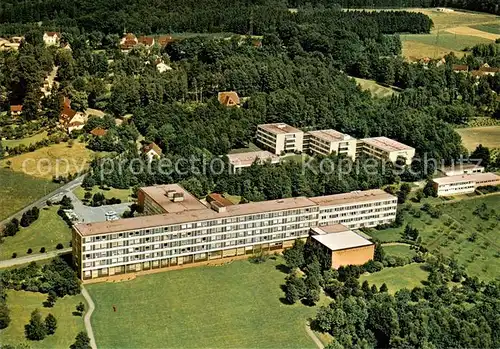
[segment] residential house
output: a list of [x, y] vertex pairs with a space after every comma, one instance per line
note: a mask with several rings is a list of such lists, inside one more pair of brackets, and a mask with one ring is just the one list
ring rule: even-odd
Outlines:
[[21, 115], [23, 107], [23, 105], [11, 105], [10, 108], [10, 112], [12, 116], [17, 116]]
[[127, 33], [120, 41], [120, 47], [122, 51], [127, 51], [127, 52], [138, 44], [139, 42], [136, 36], [132, 33]]
[[468, 73], [469, 71], [469, 67], [466, 65], [461, 65], [453, 64], [452, 66], [452, 70], [456, 73]]
[[150, 162], [155, 158], [159, 158], [161, 156], [162, 152], [161, 148], [155, 143], [153, 142], [148, 144], [143, 147], [143, 152], [146, 156]]
[[52, 46], [59, 45], [59, 44], [61, 38], [61, 34], [57, 32], [45, 32], [43, 36], [43, 40], [46, 46]]
[[138, 43], [143, 45], [147, 47], [148, 48], [152, 47], [155, 43], [155, 39], [152, 37], [142, 36], [138, 38]]
[[495, 67], [491, 67], [486, 63], [479, 68], [479, 71], [483, 73], [484, 75], [488, 75], [493, 76], [499, 73], [500, 73], [500, 68]]
[[97, 127], [93, 129], [89, 132], [94, 136], [99, 137], [101, 137], [107, 134], [107, 130], [99, 127]]
[[225, 92], [219, 92], [218, 95], [218, 101], [222, 104], [227, 107], [238, 106], [240, 103], [240, 99], [236, 91], [227, 91]]

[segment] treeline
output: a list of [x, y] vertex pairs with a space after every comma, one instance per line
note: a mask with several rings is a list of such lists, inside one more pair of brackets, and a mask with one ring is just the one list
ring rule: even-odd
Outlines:
[[[11, 0], [5, 0], [0, 7], [0, 22], [7, 32], [30, 23], [43, 22], [45, 27], [62, 31], [74, 28], [88, 32], [97, 31], [105, 33], [121, 34], [124, 30], [146, 34], [173, 32], [231, 32], [241, 34], [252, 34], [261, 35], [270, 31], [288, 21], [300, 23], [303, 17], [301, 9], [297, 14], [289, 11], [286, 3], [274, 0], [262, 1], [216, 1], [212, 0], [190, 1], [173, 0], [160, 3], [152, 0], [136, 0], [126, 4], [100, 0], [66, 1], [60, 0], [40, 1], [25, 1], [21, 3]], [[389, 13], [370, 13], [371, 24], [388, 27], [381, 32], [428, 32], [430, 20], [421, 14]], [[326, 17], [334, 22], [350, 20], [354, 17], [360, 18], [350, 12], [341, 12], [339, 8], [331, 9], [318, 8], [305, 11], [321, 20], [321, 17]]]
[[422, 7], [426, 8], [431, 7], [448, 7], [473, 11], [485, 12], [495, 14], [500, 14], [500, 5], [497, 0], [311, 0], [288, 0], [289, 6], [293, 7], [306, 6], [310, 4], [314, 6], [322, 5], [325, 6], [340, 6], [344, 8], [399, 8]]

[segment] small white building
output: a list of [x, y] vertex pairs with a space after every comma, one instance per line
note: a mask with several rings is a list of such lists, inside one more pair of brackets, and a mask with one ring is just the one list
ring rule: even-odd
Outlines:
[[485, 168], [483, 166], [479, 166], [474, 164], [466, 164], [460, 163], [452, 166], [446, 167], [443, 168], [439, 170], [441, 172], [447, 176], [453, 176], [467, 174], [481, 173], [485, 172]]
[[143, 152], [146, 156], [147, 157], [149, 162], [151, 162], [154, 158], [158, 158], [161, 156], [162, 152], [161, 148], [156, 144], [156, 143], [152, 142], [143, 147]]
[[59, 44], [61, 37], [60, 33], [56, 32], [45, 32], [43, 36], [43, 40], [45, 44], [45, 45], [50, 46], [59, 45]]
[[242, 168], [249, 167], [256, 161], [266, 162], [270, 162], [271, 164], [275, 164], [280, 162], [280, 157], [268, 151], [256, 151], [252, 152], [229, 154], [227, 155], [231, 169], [231, 173], [235, 173], [237, 171]]

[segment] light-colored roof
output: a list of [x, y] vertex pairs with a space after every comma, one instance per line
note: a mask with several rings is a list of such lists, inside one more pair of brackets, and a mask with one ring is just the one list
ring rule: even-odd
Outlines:
[[[200, 201], [181, 186], [177, 184], [166, 184], [168, 185], [163, 185], [144, 187], [140, 189], [140, 190], [160, 206], [167, 213], [174, 213], [192, 210], [208, 209]], [[177, 202], [172, 201], [172, 198], [167, 196], [168, 192], [183, 193], [184, 197], [183, 201]]]
[[278, 211], [311, 207], [316, 205], [305, 197], [297, 197], [261, 202], [257, 202], [228, 206], [224, 212], [217, 212], [209, 208], [190, 210], [180, 212], [130, 218], [113, 221], [84, 224], [79, 224], [74, 227], [82, 236], [88, 236], [146, 229], [174, 224], [178, 224], [240, 216]]
[[454, 166], [450, 166], [440, 169], [440, 171], [445, 172], [455, 171], [459, 171], [471, 169], [484, 169], [484, 166], [480, 166], [476, 164], [455, 164]]
[[279, 134], [298, 133], [302, 133], [302, 131], [301, 130], [291, 126], [284, 123], [273, 123], [271, 124], [264, 124], [258, 125], [258, 127], [267, 131], [274, 134]]
[[267, 151], [254, 151], [256, 152], [236, 153], [232, 154], [228, 154], [227, 156], [229, 160], [230, 164], [240, 166], [250, 166], [257, 159], [264, 161], [271, 160], [272, 163], [276, 163], [280, 161], [280, 157]]
[[360, 191], [356, 191], [348, 193], [339, 194], [323, 196], [316, 197], [310, 198], [310, 200], [321, 206], [330, 206], [345, 205], [355, 203], [368, 202], [372, 201], [387, 200], [392, 200], [396, 197], [382, 190], [378, 189], [372, 189], [374, 190]]
[[385, 137], [374, 137], [372, 138], [365, 138], [361, 140], [363, 142], [377, 148], [384, 150], [388, 152], [408, 150], [414, 150], [414, 148], [404, 144], [392, 139]]
[[337, 233], [346, 231], [350, 230], [349, 228], [341, 224], [333, 224], [329, 225], [317, 227], [312, 228], [312, 229], [315, 233], [319, 235], [323, 235], [331, 233]]
[[473, 182], [482, 181], [488, 181], [493, 180], [500, 181], [500, 176], [489, 172], [485, 173], [481, 173], [467, 174], [451, 176], [433, 179], [433, 183], [434, 182], [440, 185], [458, 183], [462, 182], [475, 181]]
[[95, 116], [101, 118], [103, 118], [105, 115], [106, 114], [102, 111], [97, 109], [89, 108], [88, 108], [85, 110], [85, 114], [89, 116]]
[[324, 130], [308, 131], [306, 134], [312, 135], [314, 137], [319, 138], [325, 141], [330, 142], [338, 142], [353, 139], [350, 135], [344, 134], [338, 131], [331, 129], [326, 129], [328, 130]]
[[147, 153], [152, 150], [157, 154], [160, 155], [162, 154], [162, 149], [155, 143], [153, 142], [144, 146], [143, 151], [145, 153]]
[[364, 238], [352, 231], [348, 230], [348, 231], [339, 232], [320, 235], [313, 235], [312, 238], [320, 243], [332, 251], [336, 251], [341, 250], [359, 247], [372, 245], [372, 242]]
[[236, 91], [226, 91], [224, 92], [219, 92], [218, 95], [218, 99], [220, 103], [226, 106], [235, 105], [236, 105], [240, 104], [240, 99]]

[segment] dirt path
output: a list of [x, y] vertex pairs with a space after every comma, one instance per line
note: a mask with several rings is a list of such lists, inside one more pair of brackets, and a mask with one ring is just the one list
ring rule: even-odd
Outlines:
[[391, 242], [387, 243], [382, 243], [383, 248], [384, 247], [389, 246], [412, 246], [411, 244], [400, 242]]
[[95, 308], [95, 305], [90, 295], [83, 285], [82, 286], [82, 294], [84, 297], [89, 307], [84, 317], [84, 322], [87, 334], [90, 339], [90, 345], [92, 349], [97, 349], [97, 348], [93, 331], [91, 323], [91, 316]]
[[306, 323], [305, 326], [306, 331], [316, 345], [318, 349], [324, 349], [324, 347], [323, 343], [322, 343], [311, 329], [309, 323]]

